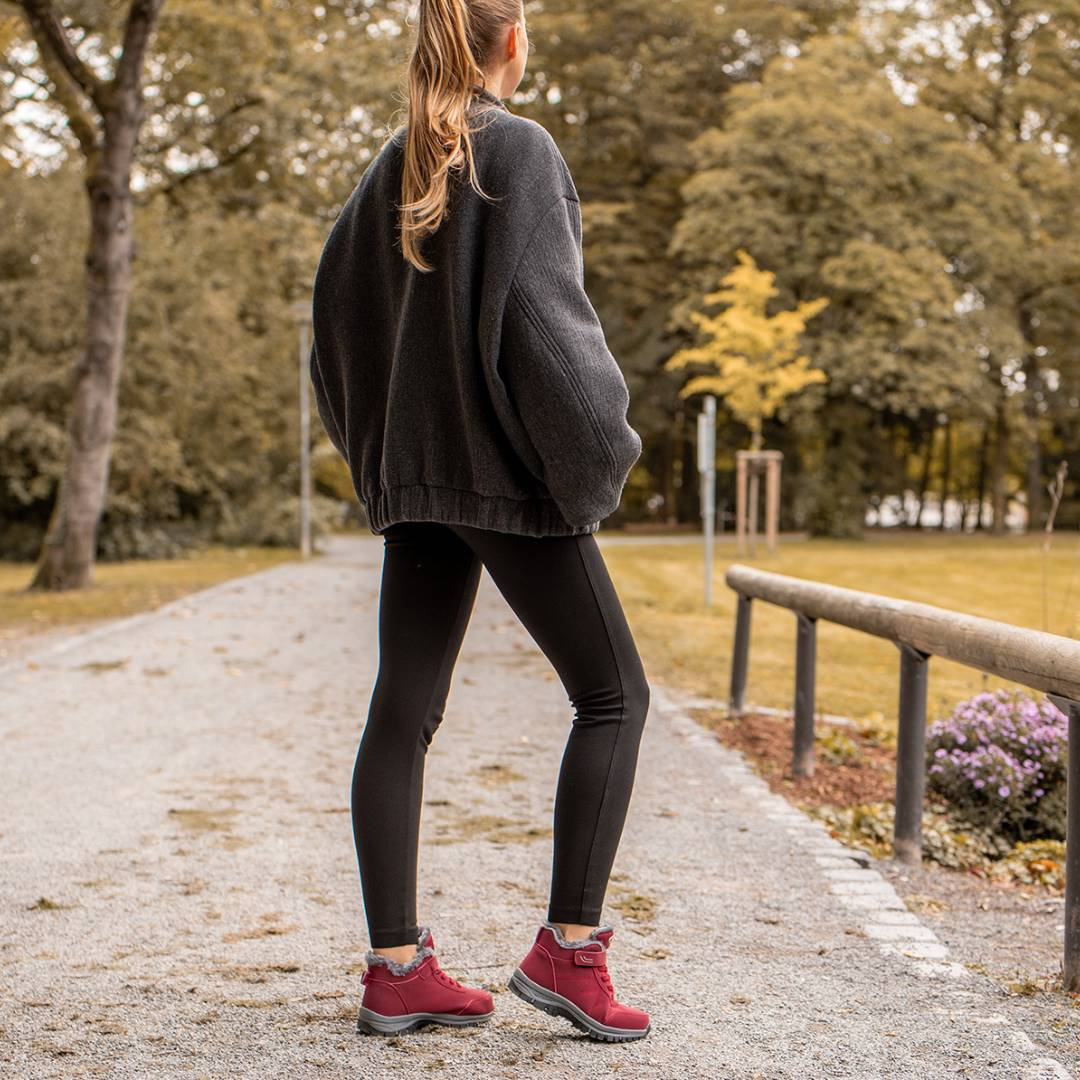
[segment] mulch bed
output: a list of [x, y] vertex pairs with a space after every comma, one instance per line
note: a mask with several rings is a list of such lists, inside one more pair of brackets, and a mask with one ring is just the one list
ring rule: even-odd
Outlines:
[[819, 720], [814, 726], [818, 735], [834, 729], [848, 738], [857, 746], [858, 757], [855, 761], [831, 762], [816, 750], [813, 777], [793, 776], [791, 769], [794, 724], [792, 718], [749, 714], [735, 718], [718, 709], [696, 708], [691, 710], [699, 723], [716, 733], [721, 742], [744, 753], [755, 765], [772, 790], [803, 806], [844, 806], [893, 800], [895, 796], [895, 748], [880, 745], [848, 726], [827, 724]]

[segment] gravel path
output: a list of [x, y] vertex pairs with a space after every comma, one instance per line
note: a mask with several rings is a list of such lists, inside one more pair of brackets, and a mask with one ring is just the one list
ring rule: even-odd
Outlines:
[[1040, 1048], [1021, 1030], [996, 984], [959, 964], [873, 867], [771, 792], [742, 760], [684, 715], [685, 701], [656, 681], [635, 791], [604, 914], [616, 929], [609, 966], [620, 997], [651, 1012], [654, 1032], [640, 1043], [594, 1044], [567, 1023], [531, 1009], [504, 988], [545, 911], [552, 796], [571, 711], [562, 687], [485, 572], [441, 731], [429, 753], [422, 830], [420, 919], [433, 927], [443, 968], [496, 993], [497, 1018], [484, 1028], [422, 1030], [390, 1041], [357, 1035], [354, 1026], [366, 940], [347, 809], [353, 757], [377, 664], [376, 621], [381, 541], [336, 537], [328, 554], [215, 586], [158, 610], [32, 651], [0, 671], [0, 1075], [7, 1077], [453, 1078], [610, 1076], [670, 1080], [741, 1078], [1070, 1077], [1078, 1064]]

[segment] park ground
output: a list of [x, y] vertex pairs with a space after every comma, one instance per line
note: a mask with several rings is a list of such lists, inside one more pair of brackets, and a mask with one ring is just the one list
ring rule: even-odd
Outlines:
[[189, 558], [162, 560], [138, 560], [97, 564], [92, 588], [55, 593], [26, 590], [34, 569], [28, 564], [0, 560], [0, 665], [41, 644], [46, 637], [63, 637], [106, 620], [153, 609], [190, 592], [297, 557], [290, 549], [263, 547], [236, 548], [214, 547], [194, 552]]
[[[763, 569], [924, 603], [1073, 637], [1080, 636], [1080, 535], [1058, 534], [1046, 553], [1042, 535], [995, 537], [891, 532], [856, 541], [784, 539], [772, 555], [761, 547], [750, 563]], [[700, 534], [680, 534], [676, 539], [600, 531], [598, 535], [642, 652], [648, 654], [650, 669], [697, 695], [720, 698], [726, 695], [734, 620], [734, 596], [722, 581], [725, 569], [738, 559], [731, 536], [716, 538], [710, 607], [703, 605], [704, 566]], [[0, 561], [0, 663], [33, 645], [33, 635], [70, 633], [106, 619], [151, 609], [194, 590], [298, 557], [289, 549], [252, 547], [241, 549], [213, 548], [183, 559], [98, 564], [93, 587], [70, 594], [25, 593], [32, 572], [27, 564]], [[896, 649], [889, 643], [825, 622], [818, 629], [818, 709], [860, 720], [895, 720]], [[749, 693], [756, 705], [790, 707], [794, 657], [794, 618], [789, 612], [758, 603], [754, 617]], [[948, 661], [933, 660], [930, 675], [930, 712], [948, 710], [955, 701], [978, 690], [1010, 684]]]
[[[342, 799], [358, 723], [374, 671], [379, 541], [338, 537], [327, 554], [303, 564], [279, 553], [200, 571], [160, 563], [155, 585], [147, 564], [98, 568], [101, 597], [79, 597], [67, 622], [62, 598], [20, 597], [12, 618], [12, 567], [0, 571], [9, 656], [3, 675], [4, 790], [21, 796], [5, 813], [1, 1022], [13, 1075], [255, 1075], [254, 1034], [286, 1075], [457, 1075], [460, 1062], [507, 1077], [541, 1061], [555, 1078], [581, 1066], [574, 1038], [498, 996], [508, 1015], [501, 1035], [435, 1036], [363, 1053], [349, 1038], [363, 947]], [[667, 1033], [610, 1062], [620, 1076], [1072, 1076], [1078, 1063], [1076, 1001], [1053, 986], [1062, 930], [1060, 897], [1049, 889], [1006, 889], [927, 866], [914, 869], [832, 848], [820, 826], [772, 801], [783, 788], [767, 760], [715, 739], [717, 704], [725, 693], [733, 608], [721, 574], [733, 551], [719, 541], [711, 610], [702, 610], [700, 544], [598, 535], [658, 694], [653, 742], [608, 902], [626, 948], [616, 979], [649, 1008], [672, 1009]], [[424, 897], [442, 929], [444, 967], [500, 990], [544, 893], [543, 829], [566, 709], [552, 674], [486, 578], [455, 681], [457, 734], [436, 741], [429, 766]], [[1076, 553], [1059, 543], [1045, 563], [1037, 542], [930, 538], [903, 544], [789, 543], [757, 565], [1062, 632]], [[895, 657], [861, 636], [830, 627], [820, 642], [819, 707], [850, 716], [894, 720]], [[902, 955], [874, 952], [877, 930], [826, 896], [818, 873], [870, 873], [947, 953], [968, 978], [922, 972]], [[794, 638], [790, 615], [757, 606], [749, 696], [758, 705], [786, 706]], [[932, 668], [931, 699], [942, 707], [983, 684], [979, 674], [941, 663]], [[708, 986], [707, 1028], [694, 1025], [691, 986], [667, 987], [670, 958]], [[879, 1008], [929, 1027], [914, 1041], [880, 1021]], [[484, 892], [486, 941], [478, 950], [467, 938], [479, 891]], [[694, 926], [708, 928], [705, 955]], [[714, 949], [725, 974], [708, 970]]]

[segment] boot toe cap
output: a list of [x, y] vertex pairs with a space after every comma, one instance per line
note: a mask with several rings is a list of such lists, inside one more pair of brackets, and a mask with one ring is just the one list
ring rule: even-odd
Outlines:
[[610, 1014], [607, 1022], [612, 1026], [630, 1030], [642, 1030], [648, 1027], [650, 1022], [649, 1014], [639, 1009], [625, 1005], [618, 1005]]
[[471, 995], [461, 1010], [463, 1015], [482, 1015], [490, 1013], [494, 1006], [494, 999], [488, 991], [476, 990]]

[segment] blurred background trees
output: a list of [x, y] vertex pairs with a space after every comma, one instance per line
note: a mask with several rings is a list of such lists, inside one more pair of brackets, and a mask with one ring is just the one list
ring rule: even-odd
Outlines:
[[[1080, 10], [1072, 0], [869, 4], [838, 2], [590, 4], [556, 0], [526, 9], [534, 55], [511, 109], [546, 124], [564, 150], [582, 198], [588, 289], [631, 387], [631, 420], [645, 441], [619, 517], [690, 521], [698, 514], [693, 442], [697, 401], [678, 397], [689, 375], [664, 365], [677, 352], [707, 343], [692, 314], [744, 249], [777, 286], [769, 315], [821, 297], [829, 303], [807, 323], [799, 347], [828, 378], [796, 393], [764, 427], [765, 442], [786, 452], [782, 527], [856, 537], [869, 523], [1001, 529], [1010, 521], [1041, 529], [1048, 507], [1046, 487], [1064, 460], [1069, 466], [1057, 527], [1080, 524], [1080, 185], [1076, 141], [1080, 131]], [[207, 540], [291, 540], [297, 429], [295, 341], [287, 305], [306, 294], [329, 225], [390, 128], [404, 119], [404, 76], [415, 10], [408, 4], [165, 2], [145, 59], [142, 130], [133, 168], [135, 258], [99, 557], [167, 554]], [[0, 11], [0, 551], [6, 557], [37, 558], [64, 471], [73, 371], [85, 342], [86, 156], [49, 65], [43, 64], [21, 4], [3, 0]], [[129, 4], [113, 0], [64, 1], [65, 29], [82, 62], [105, 79]], [[749, 430], [720, 399], [717, 468], [722, 495]], [[316, 487], [328, 501], [350, 496], [340, 462], [316, 447]]]

